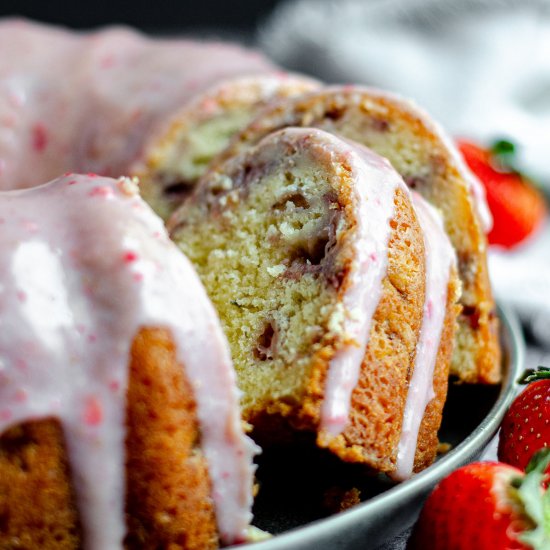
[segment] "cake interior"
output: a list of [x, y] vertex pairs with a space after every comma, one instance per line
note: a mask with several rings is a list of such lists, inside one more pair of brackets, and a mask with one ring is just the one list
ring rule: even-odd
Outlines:
[[148, 171], [140, 176], [143, 197], [158, 214], [166, 220], [174, 210], [192, 190], [196, 182], [205, 172], [211, 160], [228, 145], [232, 136], [251, 121], [254, 111], [252, 107], [238, 104], [216, 108], [213, 113], [196, 119], [188, 118], [183, 125], [175, 125], [168, 137], [152, 155]]
[[337, 185], [345, 185], [346, 179], [333, 171], [324, 169], [307, 157], [289, 155], [276, 162], [279, 166], [266, 166], [260, 162], [236, 172], [233, 177], [220, 176], [209, 185], [207, 202], [210, 212], [206, 213], [191, 200], [182, 212], [184, 224], [175, 231], [176, 241], [194, 264], [219, 314], [231, 348], [240, 388], [244, 392], [242, 404], [246, 417], [258, 410], [298, 406], [305, 392], [304, 381], [310, 378], [314, 355], [330, 344], [333, 348], [338, 346], [343, 318], [342, 306], [336, 298], [344, 262], [336, 246], [351, 225], [338, 201]]
[[[173, 142], [164, 151], [166, 155], [164, 159], [161, 175], [166, 181], [173, 180], [176, 184], [179, 182], [191, 184], [203, 175], [212, 158], [227, 146], [232, 136], [249, 122], [253, 115], [253, 109], [241, 105], [224, 107], [223, 111], [217, 111], [214, 115], [195, 122], [190, 130], [186, 127], [184, 131], [176, 131]], [[165, 191], [170, 192], [169, 186]]]

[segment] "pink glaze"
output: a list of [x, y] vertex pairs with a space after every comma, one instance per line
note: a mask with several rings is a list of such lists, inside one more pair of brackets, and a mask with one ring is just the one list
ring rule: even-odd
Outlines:
[[327, 147], [344, 156], [355, 172], [356, 184], [353, 188], [356, 200], [357, 216], [357, 227], [353, 236], [354, 244], [357, 253], [352, 266], [347, 289], [343, 299], [345, 314], [344, 326], [348, 343], [339, 350], [330, 362], [325, 389], [325, 396], [321, 412], [321, 433], [324, 438], [332, 438], [341, 433], [348, 423], [351, 403], [351, 395], [358, 381], [368, 342], [373, 316], [381, 297], [383, 279], [387, 272], [388, 244], [391, 232], [390, 222], [394, 215], [394, 197], [396, 189], [400, 188], [407, 192], [404, 182], [387, 161], [370, 150], [350, 141], [340, 139], [316, 130], [315, 135], [325, 141]]
[[235, 378], [227, 346], [213, 308], [188, 261], [168, 239], [161, 222], [139, 198], [135, 184], [129, 180], [69, 175], [34, 189], [0, 193], [0, 320], [2, 327], [0, 334], [0, 433], [16, 423], [55, 415], [63, 425], [87, 549], [121, 549], [125, 531], [124, 512], [125, 490], [125, 407], [130, 344], [141, 327], [167, 327], [175, 340], [178, 357], [194, 390], [204, 454], [208, 463], [219, 529], [224, 542], [243, 541], [245, 528], [249, 525], [253, 476], [251, 458], [256, 448], [242, 432]]
[[226, 78], [275, 70], [271, 64], [255, 52], [227, 44], [164, 39], [153, 40], [126, 28], [112, 28], [88, 34], [76, 34], [54, 27], [36, 24], [20, 20], [7, 19], [0, 22], [0, 160], [0, 189], [7, 190], [38, 185], [67, 171], [88, 172], [117, 176], [127, 173], [129, 165], [140, 156], [146, 138], [168, 118], [183, 106], [197, 93]]
[[399, 443], [396, 470], [391, 477], [397, 480], [404, 480], [412, 475], [420, 425], [428, 404], [435, 396], [433, 388], [433, 377], [445, 319], [448, 288], [451, 266], [456, 263], [454, 250], [443, 227], [443, 222], [439, 213], [418, 194], [413, 192], [413, 199], [418, 219], [423, 232], [426, 255], [426, 291], [422, 324], [416, 350], [415, 364], [408, 391], [404, 412], [402, 429]]

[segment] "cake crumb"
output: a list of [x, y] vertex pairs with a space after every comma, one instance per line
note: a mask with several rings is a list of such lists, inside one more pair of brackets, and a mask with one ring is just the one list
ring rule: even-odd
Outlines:
[[275, 278], [282, 274], [286, 269], [285, 265], [279, 264], [271, 267], [267, 267], [267, 271], [271, 276]]
[[341, 487], [334, 486], [326, 490], [323, 499], [323, 507], [331, 513], [336, 513], [344, 511], [360, 503], [361, 502], [360, 497], [361, 493], [359, 489], [355, 487], [348, 489]]

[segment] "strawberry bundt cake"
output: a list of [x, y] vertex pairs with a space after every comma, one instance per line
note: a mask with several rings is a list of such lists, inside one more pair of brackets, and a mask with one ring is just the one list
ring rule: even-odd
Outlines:
[[229, 351], [215, 312], [189, 262], [169, 240], [161, 221], [139, 197], [135, 183], [128, 180], [70, 175], [34, 189], [0, 193], [0, 307], [2, 320], [0, 382], [0, 548], [80, 549], [150, 548], [195, 549], [217, 548], [219, 540], [227, 543], [243, 541], [251, 518], [254, 444], [243, 434], [233, 371]]
[[453, 252], [436, 213], [418, 196], [414, 198], [389, 162], [364, 147], [315, 129], [288, 129], [271, 134], [247, 151], [230, 159], [202, 179], [191, 196], [171, 219], [171, 236], [193, 262], [219, 314], [231, 348], [241, 390], [243, 414], [260, 438], [275, 425], [314, 432], [318, 443], [347, 461], [364, 463], [374, 469], [403, 478], [431, 463], [435, 457], [438, 429], [445, 397], [457, 309], [458, 288]]
[[498, 334], [498, 321], [488, 275], [486, 256], [487, 241], [484, 230], [490, 225], [490, 217], [480, 185], [466, 167], [452, 144], [442, 131], [424, 112], [405, 100], [378, 90], [347, 86], [328, 88], [267, 106], [255, 120], [231, 141], [230, 146], [213, 161], [213, 170], [221, 169], [224, 160], [250, 147], [275, 130], [289, 126], [317, 127], [363, 144], [389, 160], [410, 188], [414, 189], [439, 210], [443, 217], [445, 228], [456, 251], [460, 278], [462, 283], [461, 312], [458, 319], [459, 329], [457, 333], [451, 372], [463, 382], [497, 383], [500, 379], [501, 367]]
[[[343, 459], [402, 480], [434, 461], [449, 371], [465, 382], [498, 382], [500, 374], [497, 322], [486, 269], [483, 202], [471, 177], [440, 130], [420, 111], [394, 96], [354, 87], [320, 89], [318, 82], [296, 75], [284, 75], [259, 54], [236, 46], [168, 39], [152, 40], [123, 27], [79, 34], [17, 20], [0, 21], [0, 87], [0, 190], [0, 206], [0, 350], [0, 548], [140, 548], [203, 549], [244, 541], [251, 518], [254, 444], [243, 434], [230, 350], [242, 394], [242, 412], [259, 441], [270, 441], [276, 429], [289, 434], [313, 434], [317, 443]], [[103, 176], [140, 175], [144, 197], [168, 223], [172, 238], [192, 261], [221, 319], [221, 325], [190, 263], [168, 239], [161, 222], [141, 199], [133, 180], [71, 175], [66, 171], [97, 172]]]

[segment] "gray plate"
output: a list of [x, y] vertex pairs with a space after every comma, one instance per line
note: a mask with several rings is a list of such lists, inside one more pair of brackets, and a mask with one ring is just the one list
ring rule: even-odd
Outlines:
[[[258, 550], [328, 550], [373, 548], [407, 529], [416, 519], [424, 500], [436, 483], [456, 468], [475, 459], [495, 434], [505, 412], [514, 396], [514, 383], [524, 366], [524, 342], [516, 318], [508, 310], [500, 308], [504, 377], [502, 386], [481, 386], [451, 385], [440, 432], [440, 440], [453, 444], [453, 449], [425, 471], [398, 485], [393, 484], [383, 476], [370, 477], [358, 466], [342, 464], [327, 453], [314, 449], [311, 445], [267, 451], [259, 460], [258, 475], [261, 489], [254, 508], [255, 525], [276, 535], [272, 539], [248, 546]], [[327, 502], [326, 495], [353, 487], [360, 489], [363, 502], [342, 513], [333, 514], [320, 503]]]

